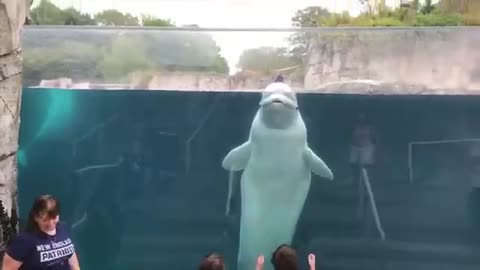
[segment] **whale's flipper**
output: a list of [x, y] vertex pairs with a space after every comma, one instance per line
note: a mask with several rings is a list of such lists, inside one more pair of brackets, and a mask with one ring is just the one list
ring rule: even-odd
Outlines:
[[229, 216], [231, 207], [231, 201], [233, 196], [235, 184], [234, 182], [235, 172], [233, 171], [229, 171], [229, 186], [227, 199], [226, 212], [226, 216]]
[[309, 166], [313, 173], [319, 176], [326, 178], [330, 180], [333, 180], [334, 176], [330, 169], [328, 167], [323, 160], [319, 157], [308, 147], [307, 148], [304, 153], [304, 157], [307, 164]]
[[226, 212], [227, 217], [230, 213], [231, 200], [233, 196], [235, 184], [234, 181], [234, 172], [242, 170], [247, 166], [248, 160], [250, 156], [250, 144], [248, 141], [243, 144], [235, 148], [229, 152], [222, 162], [222, 166], [224, 169], [229, 171], [229, 187], [227, 201]]
[[235, 148], [229, 152], [225, 158], [222, 163], [222, 167], [226, 170], [231, 171], [239, 171], [245, 169], [246, 166], [250, 156], [250, 142], [248, 141], [243, 144]]

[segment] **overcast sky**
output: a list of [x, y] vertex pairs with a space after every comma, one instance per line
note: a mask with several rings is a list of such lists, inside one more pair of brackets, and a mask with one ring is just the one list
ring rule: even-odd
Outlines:
[[291, 26], [290, 19], [296, 10], [309, 6], [323, 6], [333, 11], [341, 11], [346, 10], [357, 15], [361, 8], [358, 0], [287, 0], [283, 1], [277, 0], [54, 0], [60, 7], [73, 6], [85, 12], [96, 13], [106, 9], [114, 8], [123, 12], [128, 12], [138, 15], [143, 13], [152, 15], [163, 18], [170, 18], [180, 25], [189, 24], [197, 24], [204, 27], [287, 27]]
[[[106, 9], [116, 9], [122, 12], [127, 12], [137, 15], [146, 14], [161, 18], [169, 18], [178, 25], [196, 24], [202, 27], [218, 27], [233, 28], [237, 27], [248, 28], [262, 27], [269, 28], [285, 28], [291, 26], [291, 19], [297, 10], [310, 6], [322, 6], [335, 12], [348, 11], [352, 15], [358, 15], [362, 9], [359, 0], [51, 0], [63, 9], [72, 6], [84, 12], [94, 14]], [[286, 44], [285, 40], [289, 35], [289, 33], [276, 32], [272, 33], [234, 32], [223, 32], [211, 34], [222, 49], [222, 53], [227, 59], [231, 68], [235, 71], [235, 66], [241, 53], [244, 49], [262, 46], [281, 46]], [[400, 0], [386, 0], [387, 4], [394, 5], [400, 2]]]

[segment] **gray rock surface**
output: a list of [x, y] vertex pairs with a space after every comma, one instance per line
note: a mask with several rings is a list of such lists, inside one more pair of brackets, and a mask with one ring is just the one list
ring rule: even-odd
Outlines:
[[20, 118], [20, 107], [22, 83], [21, 77], [22, 65], [20, 43], [21, 39], [20, 36], [23, 25], [28, 15], [28, 6], [26, 0], [0, 0], [0, 198], [8, 211], [16, 205], [17, 175], [16, 156], [16, 152], [18, 148], [18, 137]]
[[450, 28], [387, 29], [365, 29], [353, 31], [340, 29], [336, 31], [313, 33], [307, 55], [307, 64], [305, 80], [305, 88], [312, 90], [320, 89], [329, 83], [345, 82], [356, 80], [372, 80], [405, 87], [401, 89], [393, 88], [392, 91], [398, 91], [403, 94], [413, 93], [426, 91], [437, 94], [450, 93], [449, 89], [460, 89], [453, 92], [472, 91], [480, 91], [480, 51], [477, 46], [480, 42], [480, 28]]

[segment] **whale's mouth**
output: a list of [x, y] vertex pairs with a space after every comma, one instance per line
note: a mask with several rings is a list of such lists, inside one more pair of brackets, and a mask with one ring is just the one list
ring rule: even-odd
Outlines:
[[284, 105], [284, 102], [281, 100], [274, 100], [270, 103], [273, 104], [280, 104]]
[[283, 107], [291, 109], [295, 109], [296, 107], [292, 102], [287, 99], [283, 98], [276, 98], [269, 100], [262, 105], [272, 105], [276, 107]]
[[262, 100], [260, 103], [261, 106], [268, 106], [272, 105], [275, 107], [285, 107], [291, 109], [295, 109], [297, 108], [296, 104], [287, 97], [283, 95], [279, 94], [273, 94], [268, 97]]

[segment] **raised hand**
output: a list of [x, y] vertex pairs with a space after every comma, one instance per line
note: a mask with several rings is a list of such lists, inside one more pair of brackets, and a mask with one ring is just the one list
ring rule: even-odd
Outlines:
[[257, 270], [263, 270], [264, 266], [264, 257], [265, 256], [261, 255], [257, 258], [256, 269]]
[[310, 268], [310, 270], [315, 270], [316, 259], [314, 254], [309, 254], [308, 257], [308, 261]]

